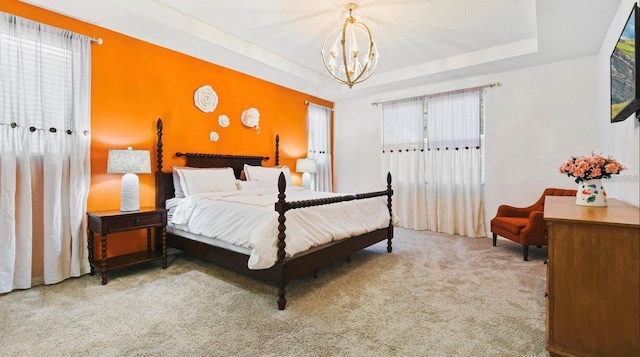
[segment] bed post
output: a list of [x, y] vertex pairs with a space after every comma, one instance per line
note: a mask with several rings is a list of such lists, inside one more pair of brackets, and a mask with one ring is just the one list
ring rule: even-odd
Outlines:
[[275, 166], [278, 166], [279, 164], [279, 136], [277, 133], [276, 137], [275, 154]]
[[156, 126], [157, 132], [157, 142], [156, 153], [157, 155], [156, 160], [157, 162], [155, 175], [156, 195], [156, 199], [155, 203], [156, 207], [164, 207], [164, 203], [166, 199], [164, 196], [164, 189], [163, 189], [165, 185], [163, 171], [163, 147], [162, 138], [163, 124], [161, 118], [158, 118]]
[[[280, 173], [278, 184], [278, 188], [279, 192], [278, 196], [278, 200], [275, 205], [275, 208], [278, 213], [278, 240], [277, 245], [278, 249], [277, 256], [277, 260], [276, 264], [278, 264], [280, 269], [282, 269], [286, 256], [286, 252], [285, 250], [286, 244], [285, 240], [286, 236], [285, 232], [286, 228], [285, 223], [286, 219], [285, 214], [288, 209], [288, 203], [285, 201], [286, 197], [285, 191], [286, 187], [286, 181], [283, 173]], [[279, 310], [284, 310], [286, 306], [286, 297], [285, 299], [286, 291], [285, 289], [286, 283], [284, 275], [281, 271], [280, 275], [280, 279], [278, 291], [278, 297], [277, 302]], [[278, 157], [276, 151], [276, 158]]]
[[157, 132], [157, 167], [156, 172], [158, 172], [162, 171], [163, 161], [163, 149], [162, 136], [163, 126], [161, 118], [158, 118], [156, 126]]
[[387, 246], [387, 250], [390, 254], [392, 251], [393, 226], [392, 205], [392, 198], [393, 192], [391, 182], [392, 180], [390, 171], [387, 175], [387, 204], [390, 216], [388, 230]]
[[[162, 189], [165, 185], [164, 180], [165, 179], [162, 171], [163, 161], [163, 152], [162, 135], [163, 126], [161, 118], [158, 118], [156, 126], [157, 132], [156, 162], [155, 183], [155, 206], [164, 208], [164, 204], [166, 197], [164, 197], [164, 190]], [[162, 238], [165, 228], [163, 228], [163, 233], [155, 229], [155, 247], [156, 251], [166, 251], [166, 244]], [[163, 260], [163, 267], [167, 262]]]

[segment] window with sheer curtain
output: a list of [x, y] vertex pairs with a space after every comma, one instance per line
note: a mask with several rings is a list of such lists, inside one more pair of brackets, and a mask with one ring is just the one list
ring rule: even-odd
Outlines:
[[87, 255], [85, 211], [90, 181], [90, 38], [5, 13], [0, 14], [0, 233], [0, 293], [27, 288], [40, 283], [52, 284], [73, 276], [79, 276], [89, 271]]
[[307, 116], [308, 144], [308, 153], [307, 157], [316, 161], [316, 173], [311, 175], [310, 186], [311, 190], [332, 192], [331, 145], [330, 141], [331, 125], [331, 109], [320, 105], [309, 103]]
[[465, 235], [472, 237], [486, 237], [482, 193], [482, 180], [481, 119], [482, 108], [481, 103], [482, 89], [456, 91], [427, 96], [426, 105], [427, 149], [425, 153], [428, 224], [430, 230], [444, 233]]
[[394, 192], [394, 210], [401, 226], [418, 230], [427, 229], [427, 220], [425, 188], [423, 141], [423, 97], [382, 103], [382, 140], [383, 144], [382, 151], [382, 182], [386, 182], [386, 174], [391, 172]]
[[[485, 173], [485, 136], [484, 119], [485, 113], [484, 106], [485, 96], [483, 90], [480, 93], [480, 108], [479, 119], [480, 141], [481, 164], [482, 168], [481, 173], [481, 180], [484, 185]], [[428, 128], [427, 119], [428, 111], [427, 102], [425, 99], [424, 104], [424, 143], [424, 147], [428, 147], [430, 145], [427, 143], [428, 137]]]
[[396, 212], [403, 227], [471, 236], [485, 236], [481, 181], [483, 156], [482, 145], [482, 89], [449, 92], [404, 100], [382, 103], [383, 135], [383, 175], [392, 172], [394, 186]]

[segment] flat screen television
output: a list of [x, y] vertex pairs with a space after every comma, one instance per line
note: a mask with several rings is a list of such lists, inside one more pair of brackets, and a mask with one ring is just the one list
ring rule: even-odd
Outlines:
[[637, 68], [636, 54], [638, 49], [636, 43], [638, 35], [635, 25], [637, 20], [640, 15], [637, 4], [634, 3], [633, 7], [625, 25], [612, 53], [610, 58], [611, 98], [611, 122], [616, 122], [623, 121], [635, 112], [637, 118], [640, 107], [640, 85], [636, 76]]

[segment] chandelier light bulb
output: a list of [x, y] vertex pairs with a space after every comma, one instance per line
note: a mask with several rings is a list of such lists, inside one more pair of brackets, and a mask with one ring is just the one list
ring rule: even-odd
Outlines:
[[331, 57], [332, 58], [330, 59], [335, 61], [335, 57], [336, 59], [339, 53], [339, 51], [337, 47], [338, 46], [335, 46], [331, 49], [330, 53]]
[[331, 72], [334, 72], [336, 68], [336, 64], [335, 57], [332, 57], [329, 62], [329, 68]]
[[349, 26], [349, 31], [351, 35], [351, 43], [350, 41], [351, 47], [351, 52], [353, 57], [356, 58], [358, 57], [359, 53], [358, 43], [357, 42], [353, 26]]
[[[339, 82], [347, 85], [351, 88], [354, 84], [362, 82], [370, 77], [375, 70], [378, 60], [378, 55], [376, 46], [369, 29], [364, 23], [358, 22], [352, 15], [352, 11], [356, 9], [358, 5], [350, 3], [345, 6], [349, 12], [349, 16], [345, 20], [343, 25], [335, 28], [326, 36], [322, 46], [321, 54], [325, 67], [332, 77]], [[329, 52], [327, 50], [330, 43], [331, 45]], [[364, 52], [360, 50], [361, 47], [365, 48]]]

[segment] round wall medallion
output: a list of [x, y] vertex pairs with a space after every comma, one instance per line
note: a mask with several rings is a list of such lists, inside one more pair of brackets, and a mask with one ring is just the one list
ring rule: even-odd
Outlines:
[[254, 128], [257, 132], [258, 135], [260, 131], [259, 122], [260, 114], [258, 110], [257, 109], [252, 107], [246, 110], [244, 110], [241, 116], [241, 121], [243, 125], [250, 128]]
[[202, 112], [208, 113], [213, 112], [217, 106], [218, 102], [218, 97], [210, 85], [204, 85], [196, 90], [194, 96], [194, 100], [195, 106], [199, 108]]
[[230, 120], [228, 116], [223, 114], [219, 116], [218, 121], [219, 125], [222, 127], [228, 127], [230, 124]]

